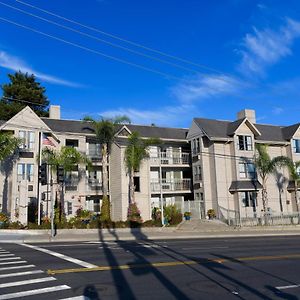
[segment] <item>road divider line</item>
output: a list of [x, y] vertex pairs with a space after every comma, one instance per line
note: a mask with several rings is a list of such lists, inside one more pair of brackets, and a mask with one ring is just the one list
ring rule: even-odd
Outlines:
[[11, 299], [24, 297], [27, 296], [31, 296], [36, 295], [53, 292], [57, 292], [63, 290], [70, 289], [70, 287], [66, 285], [59, 285], [61, 286], [57, 286], [45, 288], [31, 290], [27, 290], [27, 291], [13, 293], [1, 295], [1, 300]]
[[[0, 284], [0, 288], [5, 288], [10, 287], [21, 286], [31, 284], [47, 282], [56, 280], [56, 278], [52, 277], [43, 277], [45, 278], [32, 279], [19, 281], [15, 282], [11, 282], [2, 284]], [[1, 300], [1, 296], [0, 294], [0, 298]]]
[[16, 264], [27, 263], [27, 261], [26, 261], [22, 260], [24, 261], [20, 261], [6, 262], [0, 262], [0, 265], [5, 265]]
[[100, 266], [93, 268], [80, 268], [66, 269], [48, 270], [47, 273], [51, 275], [58, 274], [72, 273], [89, 272], [101, 271], [120, 270], [125, 270], [137, 268], [150, 268], [167, 267], [189, 265], [201, 265], [216, 263], [222, 264], [223, 263], [232, 263], [236, 262], [236, 263], [244, 261], [262, 261], [284, 259], [291, 259], [300, 258], [300, 254], [291, 254], [287, 255], [280, 255], [264, 256], [244, 257], [228, 259], [206, 259], [183, 261], [179, 261], [161, 262], [155, 263], [137, 264], [109, 266]]
[[0, 268], [0, 271], [11, 270], [18, 269], [27, 268], [31, 268], [36, 266], [32, 264], [33, 265], [26, 265], [18, 266], [8, 267], [4, 267]]
[[46, 249], [36, 246], [28, 244], [21, 244], [21, 245], [38, 251], [54, 256], [59, 258], [73, 263], [81, 266], [85, 268], [93, 268], [97, 267], [96, 265], [92, 264], [89, 263], [72, 257], [56, 252]]
[[[1, 274], [0, 277], [1, 278], [13, 277], [18, 276], [30, 275], [37, 274], [45, 273], [41, 270], [36, 270], [32, 271], [28, 271], [22, 272], [13, 273]], [[1, 300], [1, 296], [0, 298]]]
[[0, 253], [0, 257], [4, 257], [15, 256], [14, 254], [4, 254]]
[[284, 286], [276, 287], [276, 289], [280, 290], [289, 289], [296, 288], [300, 287], [300, 284], [296, 285], [292, 285]]

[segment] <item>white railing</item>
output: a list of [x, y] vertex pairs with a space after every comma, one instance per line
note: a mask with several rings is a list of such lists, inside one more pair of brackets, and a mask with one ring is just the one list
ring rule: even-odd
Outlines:
[[160, 192], [162, 189], [162, 192], [175, 191], [190, 191], [191, 189], [191, 179], [174, 179], [170, 180], [162, 179], [162, 181], [160, 183], [159, 180], [152, 180], [151, 183], [151, 191], [154, 192]]
[[88, 179], [87, 184], [88, 189], [91, 190], [101, 190], [102, 188], [102, 181], [101, 183], [100, 179]]
[[158, 164], [167, 165], [178, 165], [189, 164], [190, 162], [190, 154], [188, 153], [172, 153], [174, 154], [168, 153], [163, 152], [161, 153], [160, 154], [160, 158], [159, 156], [155, 157], [150, 157], [150, 160], [152, 164], [153, 164], [160, 165]]

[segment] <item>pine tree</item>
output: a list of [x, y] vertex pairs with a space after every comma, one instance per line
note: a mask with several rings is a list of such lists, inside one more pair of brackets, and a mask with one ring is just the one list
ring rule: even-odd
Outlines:
[[20, 71], [13, 74], [8, 74], [10, 82], [1, 86], [3, 93], [2, 97], [0, 101], [0, 120], [8, 120], [20, 111], [26, 106], [30, 106], [39, 116], [48, 116], [48, 110], [49, 100], [45, 94], [46, 90], [40, 83], [36, 81], [36, 77], [27, 73], [23, 73]]

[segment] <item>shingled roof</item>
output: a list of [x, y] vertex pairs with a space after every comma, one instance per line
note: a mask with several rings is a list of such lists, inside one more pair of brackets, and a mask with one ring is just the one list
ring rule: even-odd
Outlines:
[[[194, 118], [194, 122], [198, 125], [209, 138], [231, 138], [233, 133], [244, 120], [245, 119], [240, 119], [233, 122], [201, 118]], [[297, 124], [285, 127], [281, 126], [268, 125], [262, 124], [254, 124], [254, 125], [262, 135], [255, 136], [257, 140], [275, 142], [285, 142], [291, 139], [296, 131], [300, 124]]]
[[[135, 131], [139, 132], [142, 137], [158, 137], [164, 139], [181, 140], [185, 140], [187, 135], [188, 129], [163, 127], [151, 126], [137, 125], [127, 124], [125, 125], [131, 132]], [[47, 125], [55, 132], [71, 133], [84, 134], [93, 134], [94, 132], [93, 126], [90, 122], [86, 122], [73, 120], [60, 120], [56, 119], [42, 118], [46, 125]], [[120, 125], [120, 129], [123, 126], [123, 125]]]

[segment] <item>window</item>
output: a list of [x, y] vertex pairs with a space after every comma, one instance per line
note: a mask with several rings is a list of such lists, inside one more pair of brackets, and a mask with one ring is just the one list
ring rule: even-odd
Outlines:
[[89, 143], [89, 151], [88, 153], [90, 157], [99, 157], [100, 159], [101, 155], [101, 145], [99, 144], [93, 143]]
[[293, 139], [293, 149], [294, 153], [300, 153], [300, 139]]
[[200, 165], [196, 165], [195, 167], [194, 165], [194, 177], [196, 181], [198, 181], [202, 180], [201, 167]]
[[17, 180], [19, 181], [23, 180], [27, 180], [29, 182], [33, 182], [34, 165], [32, 164], [27, 164], [21, 163], [17, 165]]
[[78, 143], [79, 144], [78, 140], [74, 139], [66, 139], [66, 147], [74, 147], [72, 148], [78, 147]]
[[31, 131], [19, 131], [19, 137], [22, 141], [21, 146], [20, 144], [20, 149], [33, 150], [34, 148], [35, 137], [35, 133]]
[[252, 179], [256, 178], [256, 172], [255, 167], [253, 163], [241, 162], [239, 164], [239, 174], [240, 178], [247, 178]]
[[257, 193], [255, 192], [245, 191], [247, 192], [240, 192], [241, 198], [241, 200], [243, 207], [256, 207], [257, 205], [257, 201], [256, 197]]
[[27, 178], [26, 178], [29, 182], [33, 182], [33, 166], [35, 165], [31, 164], [27, 164], [26, 167], [27, 170], [26, 175]]
[[133, 180], [134, 179], [135, 192], [140, 192], [140, 177], [134, 176]]
[[194, 139], [192, 141], [192, 153], [194, 154], [198, 154], [200, 151], [200, 139], [198, 138]]
[[17, 167], [17, 178], [18, 182], [22, 180], [25, 180], [25, 164], [18, 164]]
[[252, 137], [250, 136], [238, 136], [238, 149], [244, 151], [252, 151], [253, 149], [252, 141]]

